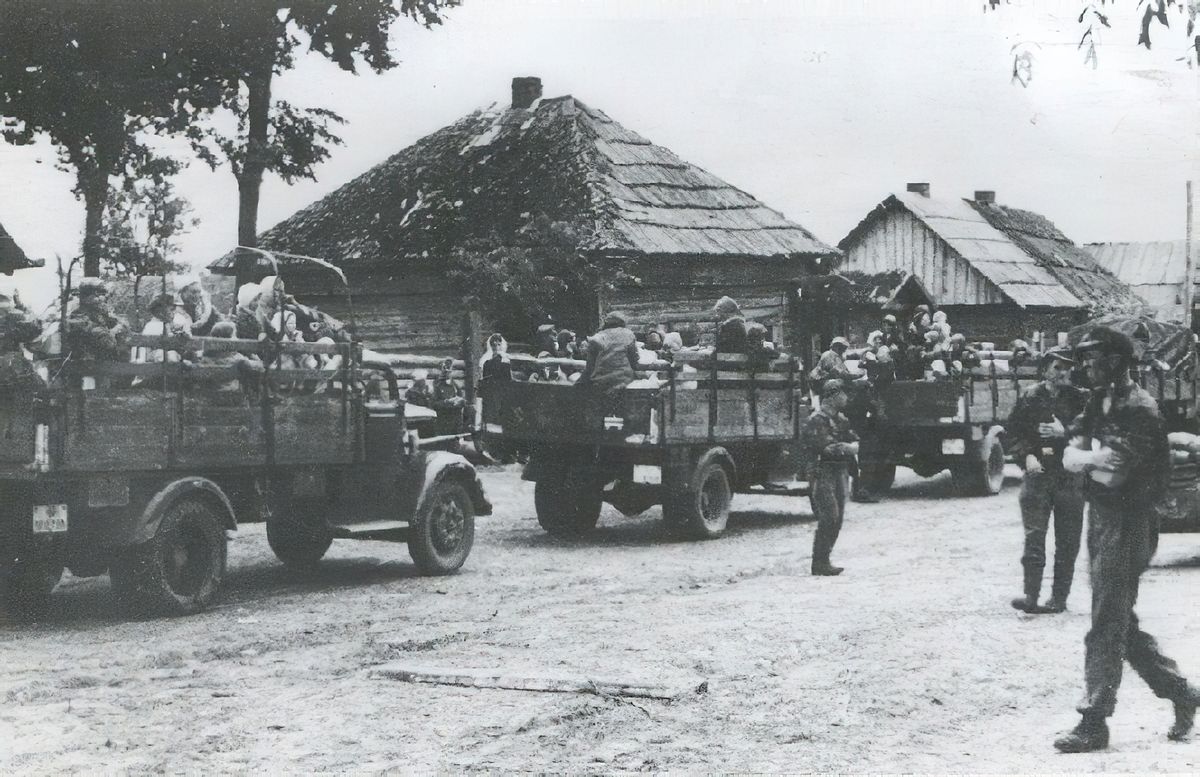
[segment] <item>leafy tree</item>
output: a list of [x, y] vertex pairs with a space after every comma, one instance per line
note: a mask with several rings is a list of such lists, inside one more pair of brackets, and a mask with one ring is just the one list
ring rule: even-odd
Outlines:
[[138, 167], [140, 175], [136, 179], [127, 177], [122, 186], [111, 189], [106, 205], [101, 231], [101, 250], [104, 262], [113, 275], [133, 278], [133, 306], [136, 311], [143, 309], [139, 299], [141, 280], [147, 276], [165, 276], [183, 268], [172, 256], [178, 252], [178, 239], [200, 222], [191, 216], [192, 210], [186, 199], [176, 195], [171, 177], [178, 172], [179, 164], [174, 160], [157, 157], [142, 162]]
[[575, 328], [592, 329], [595, 324], [594, 300], [597, 291], [612, 290], [620, 283], [638, 280], [607, 262], [598, 260], [581, 249], [585, 227], [552, 219], [540, 214], [532, 216], [510, 241], [504, 241], [497, 235], [469, 240], [454, 249], [449, 266], [449, 277], [464, 298], [467, 307], [481, 312], [485, 318], [506, 332], [527, 332], [548, 316]]
[[[1140, 11], [1137, 45], [1152, 49], [1152, 36], [1156, 26], [1170, 28], [1170, 13], [1174, 12], [1183, 22], [1190, 53], [1179, 58], [1186, 60], [1191, 67], [1200, 62], [1200, 32], [1197, 28], [1197, 18], [1200, 14], [1200, 0], [1137, 0], [1137, 7]], [[1097, 67], [1098, 61], [1096, 34], [1099, 28], [1111, 28], [1110, 9], [1117, 4], [1117, 0], [1081, 0], [1077, 23], [1081, 31], [1077, 48], [1084, 52], [1084, 63]], [[1018, 46], [1014, 50], [1012, 80], [1026, 87], [1032, 79], [1033, 61], [1031, 52]], [[984, 10], [995, 10], [1009, 4], [1010, 0], [987, 0]]]
[[136, 176], [139, 164], [150, 157], [143, 134], [188, 124], [212, 105], [213, 91], [194, 88], [186, 66], [170, 55], [186, 49], [186, 30], [164, 28], [154, 14], [146, 13], [146, 4], [125, 0], [101, 3], [90, 0], [7, 0], [0, 21], [0, 115], [5, 118], [3, 136], [9, 143], [24, 144], [45, 136], [57, 147], [59, 167], [75, 174], [75, 194], [85, 202], [86, 219], [82, 252], [85, 275], [99, 274], [101, 256], [101, 227], [111, 179], [116, 176]]
[[388, 47], [390, 27], [395, 20], [404, 16], [428, 28], [441, 23], [444, 9], [458, 4], [459, 0], [357, 0], [333, 3], [322, 0], [215, 0], [211, 2], [182, 4], [171, 9], [177, 27], [191, 27], [203, 52], [198, 58], [196, 72], [205, 72], [200, 81], [220, 83], [223, 107], [237, 116], [237, 132], [229, 135], [211, 126], [192, 125], [186, 131], [199, 157], [214, 168], [227, 162], [237, 179], [239, 191], [238, 244], [256, 246], [259, 194], [264, 173], [273, 172], [289, 183], [302, 178], [314, 178], [314, 167], [328, 157], [330, 146], [341, 142], [330, 128], [344, 121], [328, 109], [298, 107], [272, 97], [272, 78], [292, 68], [303, 45], [354, 74], [362, 64], [379, 73], [398, 64]]

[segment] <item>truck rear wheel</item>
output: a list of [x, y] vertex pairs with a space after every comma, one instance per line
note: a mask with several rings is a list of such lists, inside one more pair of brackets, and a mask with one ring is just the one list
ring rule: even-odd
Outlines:
[[111, 569], [113, 585], [123, 603], [138, 612], [172, 615], [192, 614], [205, 608], [216, 598], [223, 580], [227, 559], [227, 544], [222, 521], [216, 509], [205, 500], [183, 498], [167, 508], [154, 535], [150, 540], [129, 549]]
[[603, 502], [599, 488], [593, 484], [576, 469], [569, 469], [559, 477], [550, 476], [539, 479], [535, 486], [535, 506], [538, 522], [545, 531], [553, 536], [566, 538], [579, 537], [593, 530], [597, 524]]
[[428, 493], [410, 528], [408, 547], [411, 556], [423, 575], [444, 575], [456, 571], [463, 565], [473, 546], [475, 526], [475, 510], [469, 494], [461, 483], [443, 481], [434, 485]]
[[50, 596], [60, 579], [64, 568], [62, 564], [42, 559], [32, 559], [18, 563], [7, 578], [3, 605], [8, 614], [17, 617], [28, 617], [38, 615], [46, 611], [50, 602]]
[[696, 539], [714, 539], [724, 534], [729, 516], [732, 493], [728, 473], [720, 463], [711, 459], [701, 460], [683, 491], [671, 494], [663, 504], [664, 518], [670, 526], [679, 530]]
[[987, 436], [981, 441], [977, 455], [972, 457], [967, 461], [951, 469], [952, 479], [955, 487], [962, 495], [973, 496], [980, 495], [985, 496], [998, 494], [1002, 490], [1005, 464], [1003, 444], [996, 436]]

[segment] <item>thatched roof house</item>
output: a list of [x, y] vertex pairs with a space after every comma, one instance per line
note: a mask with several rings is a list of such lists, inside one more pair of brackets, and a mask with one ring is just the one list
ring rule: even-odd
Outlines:
[[[694, 286], [708, 282], [723, 288], [758, 287], [802, 275], [816, 259], [837, 253], [807, 230], [747, 194], [646, 139], [571, 96], [543, 100], [538, 79], [514, 79], [512, 105], [479, 110], [422, 139], [260, 235], [260, 247], [323, 258], [346, 270], [354, 287], [365, 296], [366, 335], [385, 337], [394, 348], [421, 345], [428, 337], [394, 316], [396, 310], [425, 310], [410, 319], [432, 318], [436, 306], [460, 307], [446, 274], [456, 251], [480, 241], [503, 246], [523, 238], [538, 220], [566, 224], [577, 237], [577, 250], [641, 280], [642, 291], [660, 283]], [[210, 266], [218, 274], [264, 272], [239, 265], [240, 258], [230, 253]], [[645, 303], [643, 298], [623, 300], [619, 293], [574, 314], [594, 320], [600, 305]], [[705, 308], [715, 299], [704, 293]], [[309, 283], [310, 295], [322, 291]]]
[[0, 223], [0, 274], [10, 274], [17, 270], [26, 269], [43, 266], [43, 262], [39, 260], [30, 260], [5, 229]]
[[840, 270], [872, 273], [898, 268], [917, 274], [941, 306], [958, 316], [956, 323], [971, 336], [995, 338], [1029, 334], [1023, 327], [1029, 326], [1046, 331], [1064, 330], [1079, 320], [1101, 313], [1137, 311], [1145, 305], [1125, 284], [1098, 264], [1088, 251], [1076, 245], [1042, 215], [996, 203], [994, 192], [977, 191], [974, 198], [933, 199], [928, 184], [910, 184], [907, 191], [890, 195], [874, 208], [838, 245], [846, 254]]
[[1085, 246], [1098, 263], [1125, 283], [1154, 309], [1161, 320], [1183, 321], [1184, 289], [1186, 270], [1186, 240], [1170, 241], [1095, 243]]

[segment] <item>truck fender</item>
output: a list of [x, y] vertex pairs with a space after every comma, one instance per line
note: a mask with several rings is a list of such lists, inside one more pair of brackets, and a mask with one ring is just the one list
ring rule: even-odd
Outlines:
[[409, 515], [415, 516], [423, 506], [430, 491], [438, 484], [447, 480], [457, 481], [465, 487], [471, 499], [477, 515], [491, 515], [493, 506], [486, 497], [474, 466], [461, 455], [445, 451], [424, 451], [417, 454], [405, 468], [401, 476], [400, 491], [407, 506], [412, 506]]
[[139, 517], [132, 534], [131, 543], [138, 544], [148, 541], [154, 536], [167, 509], [181, 499], [200, 494], [219, 507], [224, 530], [236, 531], [237, 525], [232, 503], [224, 492], [215, 482], [203, 477], [186, 477], [171, 482], [157, 492], [151, 499]]

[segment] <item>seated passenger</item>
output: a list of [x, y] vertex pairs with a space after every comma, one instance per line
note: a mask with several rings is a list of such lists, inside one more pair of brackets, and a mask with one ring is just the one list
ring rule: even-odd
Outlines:
[[233, 319], [236, 331], [236, 337], [241, 339], [258, 340], [263, 332], [263, 328], [258, 318], [258, 304], [259, 298], [262, 294], [262, 288], [256, 283], [248, 283], [243, 285], [238, 289], [236, 306], [233, 312]]
[[588, 340], [586, 356], [587, 365], [577, 384], [592, 386], [607, 394], [623, 388], [636, 378], [635, 370], [638, 366], [638, 344], [635, 334], [625, 326], [625, 316], [613, 311], [605, 317], [602, 329]]
[[780, 353], [773, 342], [767, 340], [767, 331], [764, 325], [754, 321], [747, 326], [747, 333], [746, 352], [755, 368], [760, 369], [766, 366], [779, 357]]
[[181, 312], [189, 317], [189, 330], [193, 336], [199, 337], [208, 336], [211, 332], [213, 326], [225, 318], [213, 307], [209, 293], [204, 289], [200, 280], [188, 280], [184, 285], [179, 288], [179, 295], [182, 303]]
[[[197, 365], [208, 367], [231, 367], [230, 375], [194, 377], [193, 382], [199, 386], [223, 392], [243, 390], [250, 394], [258, 391], [264, 367], [260, 358], [255, 355], [247, 356], [237, 352], [222, 352], [213, 351], [201, 353]], [[233, 339], [236, 332], [235, 324], [228, 321], [219, 321], [214, 324], [208, 336], [213, 338]]]
[[[185, 337], [190, 335], [190, 318], [177, 307], [175, 298], [170, 293], [163, 293], [156, 296], [147, 307], [151, 317], [143, 327], [141, 334], [150, 336]], [[165, 355], [162, 349], [143, 347], [132, 348], [131, 361], [135, 363], [148, 363], [179, 362], [183, 358], [178, 351], [168, 350]]]
[[674, 354], [683, 349], [683, 344], [682, 337], [679, 332], [668, 332], [663, 338], [662, 354], [664, 359], [670, 360]]
[[715, 305], [713, 309], [717, 316], [718, 322], [716, 338], [716, 347], [718, 351], [728, 353], [744, 353], [746, 346], [746, 320], [742, 315], [738, 304], [731, 297], [723, 296]]
[[845, 379], [850, 375], [843, 356], [849, 347], [849, 341], [839, 336], [832, 339], [828, 349], [820, 357], [817, 364], [810, 373], [810, 378], [818, 385], [823, 385], [826, 381], [834, 379]]
[[128, 355], [125, 344], [129, 334], [127, 321], [113, 313], [108, 301], [108, 287], [98, 278], [83, 278], [79, 287], [79, 305], [69, 314], [65, 345], [66, 355], [77, 361], [125, 361]]
[[24, 346], [38, 339], [42, 333], [42, 324], [21, 303], [15, 287], [8, 278], [0, 278], [0, 353], [9, 353], [20, 352]]
[[423, 369], [417, 369], [412, 372], [412, 384], [405, 394], [405, 402], [408, 404], [433, 409], [433, 398], [428, 381], [428, 372]]

